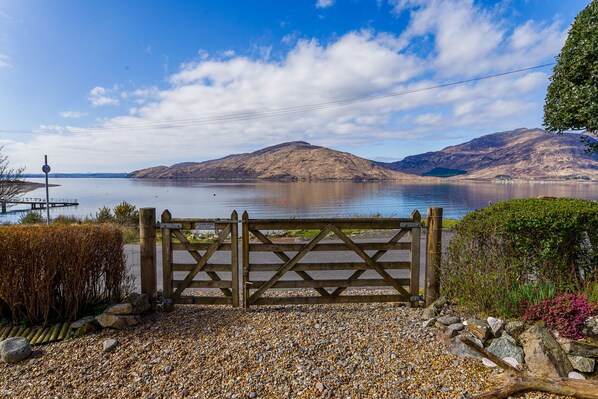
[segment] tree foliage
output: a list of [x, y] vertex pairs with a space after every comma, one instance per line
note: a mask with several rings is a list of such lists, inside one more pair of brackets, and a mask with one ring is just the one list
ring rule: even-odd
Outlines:
[[[550, 131], [561, 133], [567, 130], [586, 130], [589, 134], [598, 135], [598, 0], [592, 0], [590, 4], [578, 14], [572, 25], [565, 44], [557, 58], [557, 63], [554, 68], [548, 89], [544, 109], [544, 126]], [[586, 136], [585, 141], [589, 151], [598, 153], [598, 143]]]
[[23, 183], [21, 180], [21, 175], [25, 168], [11, 168], [8, 160], [8, 156], [2, 153], [3, 147], [0, 146], [0, 200], [5, 201], [15, 198], [22, 192], [23, 187]]

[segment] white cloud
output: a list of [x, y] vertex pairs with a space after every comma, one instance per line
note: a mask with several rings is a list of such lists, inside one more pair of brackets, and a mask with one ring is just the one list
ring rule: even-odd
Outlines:
[[[549, 61], [563, 43], [566, 32], [558, 23], [548, 24], [531, 20], [516, 27], [494, 15], [496, 8], [485, 10], [470, 1], [453, 2], [405, 0], [395, 2], [395, 12], [411, 11], [409, 27], [400, 34], [367, 31], [351, 32], [327, 42], [297, 40], [282, 58], [271, 59], [268, 46], [256, 50], [253, 57], [215, 51], [215, 55], [201, 54], [167, 77], [167, 88], [143, 87], [120, 93], [118, 86], [107, 88], [98, 85], [87, 95], [93, 106], [122, 104], [129, 112], [100, 122], [97, 129], [43, 127], [31, 142], [11, 142], [6, 145], [16, 163], [27, 164], [28, 154], [53, 153], [58, 166], [75, 171], [106, 170], [106, 165], [113, 165], [112, 170], [125, 171], [145, 166], [209, 159], [291, 140], [302, 140], [337, 148], [358, 147], [394, 143], [418, 142], [432, 138], [438, 143], [457, 131], [462, 135], [484, 133], [540, 124], [544, 91], [548, 81], [549, 70], [534, 71], [365, 102], [357, 102], [341, 107], [317, 107], [310, 111], [295, 113], [280, 110], [386, 93], [419, 90], [469, 77], [502, 72], [511, 68], [525, 67]], [[417, 53], [412, 45], [424, 38], [434, 49], [431, 53]], [[272, 112], [278, 116], [254, 118], [254, 113]], [[395, 153], [396, 159], [409, 153]]]
[[317, 8], [327, 8], [333, 6], [335, 2], [335, 0], [317, 0], [316, 7]]
[[59, 113], [62, 118], [75, 119], [80, 118], [88, 114], [86, 112], [74, 111], [64, 111]]
[[119, 105], [119, 101], [117, 97], [115, 92], [117, 89], [117, 87], [110, 88], [106, 88], [99, 86], [97, 86], [90, 90], [86, 98], [91, 102], [92, 106], [97, 107], [109, 105]]
[[1, 54], [0, 55], [0, 69], [3, 68], [7, 68], [13, 66], [9, 63], [9, 59], [10, 60], [8, 56]]

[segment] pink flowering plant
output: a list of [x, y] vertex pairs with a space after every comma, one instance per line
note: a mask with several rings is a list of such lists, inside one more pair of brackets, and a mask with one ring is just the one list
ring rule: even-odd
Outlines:
[[524, 321], [543, 320], [547, 327], [558, 332], [562, 336], [567, 338], [576, 339], [584, 338], [582, 331], [585, 319], [598, 313], [598, 306], [589, 302], [586, 294], [579, 294], [565, 293], [555, 297], [554, 299], [547, 298], [538, 304], [528, 308], [523, 317]]

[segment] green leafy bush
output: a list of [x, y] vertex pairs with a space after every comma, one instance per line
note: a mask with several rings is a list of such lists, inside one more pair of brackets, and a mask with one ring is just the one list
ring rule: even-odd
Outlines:
[[449, 246], [447, 258], [441, 270], [441, 281], [443, 293], [459, 304], [478, 312], [495, 314], [508, 317], [505, 305], [512, 300], [509, 296], [513, 288], [538, 283], [553, 282], [556, 292], [577, 292], [581, 290], [585, 282], [593, 279], [598, 271], [598, 202], [574, 199], [518, 199], [499, 203], [466, 215], [456, 227], [455, 234]]
[[104, 207], [100, 208], [96, 215], [95, 219], [97, 223], [114, 223], [115, 219], [110, 208], [106, 206], [102, 206]]
[[46, 222], [45, 218], [38, 212], [36, 211], [30, 211], [20, 217], [19, 222], [21, 224], [29, 225], [34, 224], [41, 224]]
[[139, 222], [139, 216], [135, 206], [125, 201], [122, 202], [114, 207], [114, 213], [115, 223], [126, 226], [137, 226]]
[[15, 323], [25, 319], [34, 322], [47, 322], [52, 319], [73, 320], [95, 304], [111, 300], [118, 300], [129, 288], [129, 283], [123, 250], [123, 240], [121, 231], [114, 227], [106, 225], [83, 225], [21, 226], [17, 225], [0, 228], [0, 302], [0, 317], [11, 318]]

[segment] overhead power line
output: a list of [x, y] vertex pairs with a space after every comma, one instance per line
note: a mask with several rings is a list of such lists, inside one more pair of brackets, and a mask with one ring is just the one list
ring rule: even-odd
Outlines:
[[[170, 129], [199, 126], [222, 123], [239, 122], [258, 119], [282, 116], [334, 108], [401, 96], [470, 83], [500, 77], [556, 65], [555, 62], [489, 75], [442, 84], [407, 90], [352, 98], [312, 104], [260, 111], [253, 111], [175, 120], [160, 122], [151, 122], [89, 127], [71, 127], [71, 129], [79, 129], [89, 131], [100, 131], [104, 132], [159, 129]], [[14, 133], [33, 134], [40, 132], [31, 130], [14, 130], [2, 129], [0, 133]]]

